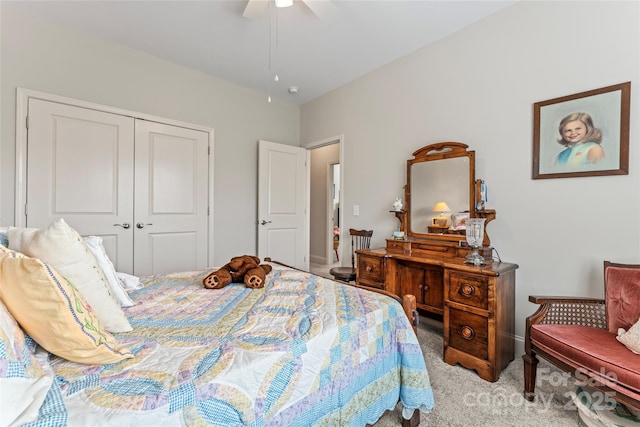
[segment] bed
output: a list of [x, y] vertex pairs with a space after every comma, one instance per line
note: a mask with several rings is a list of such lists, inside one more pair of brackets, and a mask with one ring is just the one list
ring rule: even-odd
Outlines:
[[[393, 410], [400, 401], [404, 420], [419, 419], [419, 412], [429, 413], [435, 404], [423, 356], [412, 327], [400, 304], [395, 299], [271, 262], [273, 268], [263, 289], [250, 289], [236, 282], [218, 290], [204, 289], [201, 281], [211, 270], [196, 271], [142, 277], [139, 288], [127, 292], [134, 305], [122, 308], [132, 327], [132, 331], [112, 334], [119, 347], [128, 349], [130, 355], [117, 362], [101, 364], [78, 363], [51, 354], [40, 347], [26, 333], [20, 356], [24, 369], [13, 376], [25, 376], [35, 369], [40, 377], [37, 414], [26, 426], [180, 426], [184, 425], [249, 426], [361, 426], [374, 423], [388, 410]], [[7, 390], [11, 362], [3, 363], [0, 350], [0, 385]], [[16, 349], [18, 330], [0, 335]]]

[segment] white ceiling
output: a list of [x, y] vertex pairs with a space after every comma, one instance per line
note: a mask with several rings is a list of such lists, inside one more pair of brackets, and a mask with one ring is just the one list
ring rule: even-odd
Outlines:
[[[256, 20], [242, 17], [247, 0], [155, 1], [27, 1], [11, 2], [4, 0], [2, 5], [21, 10], [102, 39], [123, 45], [264, 93], [303, 104], [468, 25], [513, 4], [516, 0], [483, 1], [378, 0], [334, 0], [333, 13], [319, 19], [301, 0], [295, 0], [292, 8], [270, 8]], [[292, 96], [287, 89], [291, 86], [299, 86], [299, 92]], [[271, 66], [269, 71], [269, 46], [271, 33]], [[280, 77], [278, 82], [272, 81], [275, 73]]]

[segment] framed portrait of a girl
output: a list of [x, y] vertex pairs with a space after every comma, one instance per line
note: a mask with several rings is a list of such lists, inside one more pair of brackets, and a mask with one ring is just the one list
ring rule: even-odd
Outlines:
[[534, 103], [533, 158], [532, 179], [560, 178], [628, 174], [629, 149], [630, 81], [593, 90]]

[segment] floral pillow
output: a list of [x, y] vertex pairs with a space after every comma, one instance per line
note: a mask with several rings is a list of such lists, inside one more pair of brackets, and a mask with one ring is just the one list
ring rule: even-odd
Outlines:
[[44, 354], [39, 354], [40, 361], [34, 351], [35, 346], [32, 340], [26, 336], [4, 304], [0, 300], [0, 388], [8, 392], [0, 392], [0, 425], [16, 425], [36, 421], [38, 417], [38, 411], [54, 378]]
[[623, 344], [631, 351], [636, 354], [640, 354], [640, 318], [635, 324], [630, 327], [628, 331], [626, 331], [622, 328], [619, 328], [618, 333], [617, 339]]
[[134, 356], [128, 349], [121, 347], [110, 333], [104, 329], [95, 314], [77, 289], [51, 266], [39, 259], [29, 257], [4, 247], [0, 246], [0, 299], [23, 330], [41, 346], [48, 351], [70, 361], [87, 364], [99, 364], [114, 363]]

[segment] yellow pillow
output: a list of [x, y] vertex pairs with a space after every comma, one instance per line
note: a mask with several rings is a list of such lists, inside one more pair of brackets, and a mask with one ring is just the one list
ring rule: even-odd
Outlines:
[[133, 356], [129, 349], [119, 347], [114, 337], [107, 331], [103, 329], [100, 323], [78, 291], [62, 276], [55, 271], [51, 266], [39, 259], [27, 257], [0, 245], [0, 298], [25, 332], [46, 350], [58, 356], [74, 362], [89, 364], [99, 364], [114, 363]]

